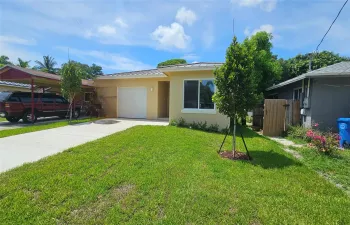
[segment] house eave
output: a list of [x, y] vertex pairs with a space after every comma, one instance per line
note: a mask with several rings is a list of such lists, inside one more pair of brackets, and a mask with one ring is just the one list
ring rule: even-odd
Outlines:
[[167, 76], [100, 76], [95, 79], [97, 80], [108, 80], [125, 79], [142, 79], [159, 78], [167, 78]]

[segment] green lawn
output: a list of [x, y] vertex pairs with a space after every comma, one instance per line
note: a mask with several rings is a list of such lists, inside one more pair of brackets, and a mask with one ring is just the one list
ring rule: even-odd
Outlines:
[[[279, 145], [248, 130], [244, 130], [247, 144], [254, 158], [253, 162], [232, 161], [220, 158], [216, 152], [222, 141], [224, 135], [201, 132], [183, 128], [167, 127], [139, 126], [71, 149], [51, 157], [9, 171], [0, 175], [0, 221], [5, 224], [147, 224], [151, 223], [162, 224], [331, 224], [350, 224], [350, 198], [342, 191], [310, 169], [295, 160], [281, 149]], [[243, 145], [240, 139], [237, 146], [243, 150]], [[229, 149], [228, 141], [224, 148]]]
[[313, 149], [308, 148], [293, 148], [294, 150], [299, 152], [303, 157], [302, 162], [309, 167], [316, 171], [320, 172], [327, 177], [331, 178], [335, 182], [342, 185], [344, 189], [350, 193], [350, 150], [341, 151], [337, 151], [336, 155], [328, 156], [318, 153]]
[[[61, 127], [69, 125], [69, 121], [67, 119], [66, 121], [62, 121], [45, 124], [36, 124], [19, 128], [10, 129], [6, 130], [0, 130], [0, 138], [2, 138], [15, 135], [32, 132], [49, 129]], [[93, 121], [97, 119], [95, 118], [86, 118], [88, 119], [84, 119], [72, 120], [71, 124], [75, 124]]]
[[0, 122], [4, 122], [7, 121], [5, 118], [0, 117]]

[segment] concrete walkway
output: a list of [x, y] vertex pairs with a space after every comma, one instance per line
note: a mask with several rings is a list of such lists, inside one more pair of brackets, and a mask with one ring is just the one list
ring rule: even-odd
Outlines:
[[159, 125], [163, 126], [168, 125], [167, 121], [132, 120], [124, 119], [106, 119], [93, 122], [94, 123], [86, 123], [45, 130], [2, 138], [0, 138], [0, 173], [26, 163], [36, 161], [40, 159], [63, 151], [69, 148], [89, 142], [132, 127], [139, 125]]

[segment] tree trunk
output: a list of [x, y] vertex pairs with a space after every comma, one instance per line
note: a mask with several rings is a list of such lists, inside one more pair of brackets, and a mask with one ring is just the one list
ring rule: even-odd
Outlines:
[[235, 157], [236, 149], [236, 117], [235, 115], [233, 122], [234, 120], [233, 129], [233, 157]]
[[246, 126], [246, 117], [241, 117], [241, 124], [242, 126]]

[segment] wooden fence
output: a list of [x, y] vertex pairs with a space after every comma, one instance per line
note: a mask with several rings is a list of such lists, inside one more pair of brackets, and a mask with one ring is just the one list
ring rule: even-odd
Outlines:
[[[284, 134], [287, 130], [288, 125], [300, 125], [300, 102], [295, 100], [275, 99], [266, 99], [263, 106], [256, 107], [253, 111], [253, 126], [258, 127], [260, 126], [263, 130], [263, 135], [270, 136], [280, 136]], [[263, 113], [263, 116], [260, 115]]]

